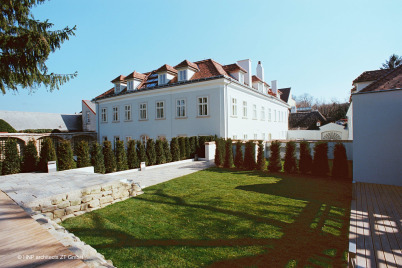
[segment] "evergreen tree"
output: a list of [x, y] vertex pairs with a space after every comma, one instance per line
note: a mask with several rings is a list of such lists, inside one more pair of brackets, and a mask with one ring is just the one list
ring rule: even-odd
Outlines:
[[278, 141], [272, 141], [270, 148], [270, 154], [269, 161], [268, 170], [272, 172], [277, 172], [281, 171], [282, 167], [282, 165], [280, 155], [280, 151], [281, 143]]
[[310, 147], [309, 143], [305, 141], [302, 141], [300, 144], [300, 152], [299, 169], [302, 174], [307, 174], [311, 172], [312, 166], [312, 159]]
[[104, 174], [105, 172], [104, 156], [102, 152], [102, 148], [97, 142], [93, 142], [91, 146], [91, 164], [94, 168], [94, 172], [97, 173]]
[[44, 172], [48, 172], [48, 162], [51, 161], [55, 161], [57, 160], [56, 153], [52, 140], [47, 137], [42, 140], [40, 154], [40, 158], [38, 166], [40, 170]]
[[194, 136], [194, 145], [195, 143], [194, 156], [196, 153], [199, 158], [201, 156], [198, 154], [200, 149], [199, 141], [199, 137], [198, 136]]
[[295, 142], [291, 141], [288, 141], [286, 145], [285, 159], [284, 166], [284, 171], [288, 173], [296, 173], [297, 171], [297, 164], [295, 152], [296, 146]]
[[194, 157], [196, 153], [196, 136], [193, 136], [189, 138], [189, 147], [190, 153], [189, 157], [191, 158], [195, 158]]
[[128, 169], [127, 158], [124, 145], [124, 141], [116, 141], [115, 150], [116, 167], [116, 171], [121, 171], [126, 170]]
[[166, 157], [165, 155], [163, 141], [159, 139], [157, 139], [155, 144], [156, 160], [156, 164], [162, 164], [166, 163]]
[[260, 170], [264, 170], [265, 168], [265, 162], [264, 147], [263, 143], [260, 139], [258, 142], [257, 165], [257, 169]]
[[130, 140], [128, 143], [127, 149], [127, 153], [128, 165], [129, 169], [132, 169], [139, 168], [140, 165], [139, 160], [137, 153], [136, 144], [135, 140]]
[[200, 136], [199, 138], [198, 149], [197, 153], [199, 158], [205, 158], [205, 142], [207, 142], [207, 137], [205, 136]]
[[2, 172], [2, 161], [0, 159], [0, 176], [3, 175]]
[[110, 173], [115, 172], [116, 168], [116, 161], [115, 156], [113, 151], [111, 142], [109, 141], [104, 141], [103, 144], [103, 152], [105, 169], [105, 173]]
[[243, 143], [241, 141], [237, 141], [236, 144], [236, 152], [235, 159], [234, 163], [236, 167], [237, 168], [239, 169], [243, 167], [243, 153], [242, 149]]
[[232, 168], [233, 166], [233, 154], [232, 145], [232, 141], [229, 137], [225, 143], [225, 156], [224, 167], [227, 168]]
[[178, 138], [174, 137], [175, 138], [172, 138], [170, 146], [171, 148], [170, 147], [172, 157], [172, 161], [179, 161], [180, 159], [180, 149], [179, 145]]
[[253, 140], [249, 140], [251, 141], [247, 141], [245, 145], [245, 151], [243, 163], [243, 167], [247, 170], [253, 170], [256, 168], [255, 149], [255, 144]]
[[149, 164], [148, 158], [146, 152], [145, 147], [143, 143], [139, 141], [137, 141], [137, 154], [139, 158], [140, 162], [141, 164], [141, 162], [145, 162], [146, 166], [150, 165]]
[[2, 174], [5, 175], [11, 174], [15, 174], [20, 172], [20, 157], [18, 152], [17, 143], [15, 139], [8, 139], [5, 143], [4, 149], [4, 153], [5, 157], [2, 166]]
[[7, 90], [16, 90], [20, 87], [31, 90], [43, 85], [50, 88], [51, 91], [77, 75], [75, 74], [55, 74], [49, 72], [46, 63], [49, 55], [61, 47], [62, 43], [74, 35], [75, 27], [71, 28], [67, 27], [61, 30], [52, 30], [53, 24], [46, 20], [44, 21], [35, 20], [31, 13], [31, 9], [36, 6], [46, 1], [44, 0], [30, 0], [26, 1], [2, 1], [1, 5], [0, 30], [0, 89], [4, 95]]
[[5, 121], [2, 119], [0, 119], [0, 132], [15, 133], [17, 133], [17, 131], [10, 125]]
[[78, 168], [91, 166], [90, 155], [89, 150], [89, 146], [87, 142], [85, 141], [80, 141], [77, 146], [76, 148], [77, 162], [77, 166]]
[[221, 138], [217, 138], [215, 142], [216, 144], [215, 157], [214, 161], [216, 166], [223, 166], [224, 162], [223, 152], [222, 149], [224, 150], [225, 147], [224, 146], [225, 141]]
[[323, 176], [327, 175], [329, 171], [329, 167], [328, 158], [327, 153], [328, 155], [328, 143], [326, 142], [317, 142], [314, 147], [314, 154], [313, 165], [312, 170], [314, 175]]
[[180, 137], [178, 138], [180, 154], [180, 159], [182, 160], [186, 159], [186, 148], [185, 137]]
[[33, 172], [37, 170], [37, 165], [39, 160], [37, 151], [34, 140], [29, 140], [24, 150], [22, 162], [22, 168], [23, 172]]
[[334, 157], [332, 171], [332, 176], [336, 178], [340, 178], [344, 179], [348, 177], [349, 170], [348, 165], [346, 151], [345, 147], [343, 143], [337, 143], [335, 144], [334, 153]]
[[167, 140], [164, 140], [162, 141], [163, 145], [163, 151], [164, 149], [166, 163], [172, 162], [172, 156], [169, 143]]
[[75, 164], [73, 156], [73, 152], [72, 150], [70, 141], [64, 140], [59, 143], [57, 150], [57, 165], [58, 171], [60, 171], [72, 169], [75, 167]]
[[148, 159], [149, 164], [150, 166], [155, 164], [156, 162], [156, 156], [155, 147], [155, 143], [153, 139], [148, 139], [147, 141], [146, 148], [146, 152]]
[[184, 140], [185, 138], [185, 146], [186, 152], [185, 150], [186, 154], [186, 159], [189, 159], [191, 154], [190, 142], [189, 137], [185, 137]]

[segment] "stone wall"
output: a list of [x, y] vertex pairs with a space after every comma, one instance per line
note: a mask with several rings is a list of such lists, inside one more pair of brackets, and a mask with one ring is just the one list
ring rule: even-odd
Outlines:
[[109, 183], [90, 187], [80, 190], [64, 194], [57, 195], [47, 198], [35, 201], [31, 203], [27, 204], [27, 208], [31, 210], [31, 214], [43, 214], [48, 218], [58, 223], [72, 217], [81, 215], [88, 212], [104, 207], [108, 205], [128, 199], [129, 197], [133, 197], [143, 193], [139, 185], [132, 182], [124, 182], [116, 181]]

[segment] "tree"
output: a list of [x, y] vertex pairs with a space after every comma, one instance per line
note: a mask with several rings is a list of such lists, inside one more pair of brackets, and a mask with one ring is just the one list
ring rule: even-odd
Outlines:
[[215, 165], [219, 167], [219, 166], [223, 166], [224, 162], [224, 152], [223, 152], [225, 149], [225, 140], [222, 138], [218, 138], [216, 141], [215, 160], [214, 158]]
[[386, 62], [382, 64], [381, 70], [382, 69], [394, 69], [401, 65], [402, 65], [402, 56], [399, 56], [395, 54], [392, 54]]
[[5, 142], [4, 153], [5, 157], [2, 166], [2, 174], [5, 175], [11, 174], [15, 174], [20, 172], [20, 157], [18, 152], [17, 143], [15, 139], [9, 139]]
[[190, 158], [191, 152], [190, 142], [189, 137], [185, 137], [184, 140], [185, 138], [185, 147], [186, 151], [185, 151], [186, 153], [185, 158], [188, 159]]
[[257, 169], [260, 170], [264, 170], [265, 168], [265, 164], [264, 147], [263, 143], [260, 139], [258, 142], [257, 165]]
[[277, 172], [281, 171], [282, 167], [281, 159], [280, 155], [280, 151], [281, 143], [278, 141], [272, 141], [270, 148], [270, 154], [269, 161], [268, 170], [272, 172]]
[[284, 171], [288, 173], [296, 173], [297, 171], [297, 164], [295, 152], [296, 146], [295, 142], [291, 141], [288, 141], [286, 145], [285, 157], [284, 166]]
[[129, 169], [134, 169], [139, 167], [139, 159], [137, 153], [135, 140], [130, 140], [128, 143], [127, 149], [127, 153], [128, 165]]
[[255, 144], [253, 140], [249, 140], [251, 141], [247, 141], [245, 145], [245, 150], [243, 163], [243, 167], [247, 170], [253, 170], [256, 168], [255, 149]]
[[307, 174], [311, 172], [312, 166], [312, 159], [310, 147], [309, 143], [305, 141], [302, 141], [300, 144], [300, 152], [299, 169], [302, 174]]
[[10, 125], [5, 121], [2, 119], [0, 119], [0, 132], [15, 133], [17, 133], [17, 131]]
[[73, 156], [73, 152], [72, 150], [70, 141], [64, 140], [59, 143], [57, 150], [57, 165], [58, 171], [60, 171], [72, 169], [75, 167], [75, 164]]
[[1, 7], [0, 26], [0, 89], [4, 95], [7, 90], [16, 90], [19, 86], [25, 89], [33, 89], [43, 85], [50, 88], [50, 90], [59, 89], [59, 86], [63, 84], [77, 75], [77, 73], [71, 74], [59, 74], [49, 73], [46, 62], [50, 54], [60, 48], [63, 42], [75, 35], [76, 26], [72, 28], [66, 27], [61, 30], [52, 30], [53, 24], [47, 21], [34, 20], [31, 10], [34, 7], [46, 1], [44, 0], [26, 0], [24, 1], [2, 1]]
[[44, 138], [41, 144], [40, 156], [39, 165], [38, 163], [39, 170], [43, 171], [44, 172], [48, 172], [48, 162], [51, 161], [56, 161], [57, 158], [55, 149], [52, 141], [50, 138], [46, 137], [47, 138]]
[[87, 167], [91, 165], [89, 149], [89, 146], [87, 142], [85, 141], [80, 141], [76, 148], [77, 162], [77, 167], [79, 168], [83, 167]]
[[163, 141], [159, 139], [157, 139], [155, 144], [156, 160], [156, 164], [162, 164], [166, 163], [166, 154], [165, 156]]
[[170, 148], [169, 143], [167, 140], [163, 140], [163, 148], [165, 155], [166, 163], [168, 163], [172, 161], [172, 156]]
[[127, 158], [124, 145], [124, 141], [116, 141], [115, 149], [116, 165], [116, 171], [121, 171], [126, 170], [128, 169]]
[[295, 99], [297, 103], [297, 107], [300, 108], [312, 107], [314, 102], [314, 98], [310, 95], [306, 93], [300, 96], [296, 97], [295, 98]]
[[236, 152], [235, 159], [234, 163], [236, 167], [237, 168], [239, 169], [243, 167], [243, 153], [242, 148], [243, 144], [242, 141], [237, 141], [236, 144]]
[[139, 141], [137, 141], [137, 154], [139, 158], [140, 162], [141, 164], [141, 162], [145, 162], [146, 166], [150, 165], [149, 164], [148, 159], [146, 152], [145, 147], [143, 143]]
[[180, 159], [180, 150], [179, 145], [178, 138], [174, 137], [175, 138], [172, 138], [170, 145], [170, 149], [172, 157], [172, 161], [179, 161]]
[[233, 164], [233, 154], [232, 145], [232, 141], [229, 137], [225, 143], [225, 156], [224, 167], [227, 168], [232, 168]]
[[347, 158], [346, 151], [345, 147], [343, 143], [337, 143], [335, 144], [334, 153], [334, 157], [332, 171], [332, 176], [336, 178], [343, 178], [341, 179], [347, 178], [349, 174]]
[[185, 158], [186, 160], [186, 148], [185, 137], [179, 137], [178, 139], [179, 143], [180, 153], [180, 159], [184, 160]]
[[189, 138], [189, 144], [190, 154], [190, 158], [194, 158], [194, 157], [196, 153], [196, 145], [197, 137], [195, 136], [193, 136]]
[[96, 142], [92, 143], [90, 154], [91, 154], [91, 163], [94, 168], [94, 172], [103, 174], [105, 173], [105, 169], [104, 158], [102, 151], [102, 147]]
[[114, 153], [112, 149], [112, 145], [110, 141], [104, 141], [103, 146], [103, 152], [105, 169], [105, 173], [110, 173], [115, 172], [116, 168], [116, 162]]
[[146, 165], [154, 165], [156, 162], [156, 156], [155, 147], [155, 143], [153, 139], [148, 139], [147, 141], [146, 148], [146, 152], [148, 159], [148, 164]]
[[35, 145], [35, 141], [30, 139], [24, 149], [23, 157], [22, 162], [22, 168], [23, 172], [33, 172], [37, 170], [37, 166], [39, 158], [38, 157], [38, 153]]
[[314, 154], [312, 171], [314, 175], [323, 176], [327, 175], [329, 171], [329, 167], [328, 158], [327, 153], [328, 155], [328, 143], [326, 142], [317, 142], [314, 147]]

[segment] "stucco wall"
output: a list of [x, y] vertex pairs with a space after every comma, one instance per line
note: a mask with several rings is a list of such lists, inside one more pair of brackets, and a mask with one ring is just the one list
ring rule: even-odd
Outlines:
[[354, 104], [353, 111], [353, 129], [354, 146], [353, 150], [354, 168], [354, 180], [364, 182], [395, 185], [402, 186], [402, 108], [401, 104], [402, 96], [402, 90], [393, 90], [351, 95]]

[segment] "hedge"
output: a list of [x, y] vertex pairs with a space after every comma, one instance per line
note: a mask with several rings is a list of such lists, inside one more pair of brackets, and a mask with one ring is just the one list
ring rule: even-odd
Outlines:
[[233, 157], [232, 142], [232, 141], [229, 137], [225, 143], [225, 156], [224, 167], [227, 168], [232, 168], [234, 163]]
[[256, 168], [259, 170], [264, 170], [265, 168], [265, 163], [264, 148], [263, 143], [260, 139], [258, 142], [257, 165]]
[[280, 155], [280, 149], [281, 143], [278, 141], [272, 141], [270, 148], [270, 155], [269, 159], [268, 170], [272, 172], [277, 172], [281, 171], [282, 167], [282, 165]]
[[23, 159], [22, 160], [22, 171], [25, 172], [33, 172], [37, 170], [38, 160], [39, 162], [38, 153], [35, 144], [35, 140], [29, 140], [27, 144], [24, 149]]
[[56, 152], [52, 141], [50, 138], [46, 137], [47, 138], [44, 138], [41, 144], [41, 146], [40, 157], [38, 166], [39, 170], [43, 171], [44, 172], [48, 172], [48, 162], [51, 161], [56, 161], [57, 159]]
[[332, 176], [336, 178], [340, 178], [344, 179], [348, 177], [349, 170], [348, 165], [346, 151], [345, 147], [343, 143], [337, 143], [335, 144], [334, 153], [334, 157], [332, 171]]
[[136, 144], [135, 140], [131, 140], [128, 142], [127, 149], [127, 154], [128, 168], [131, 169], [139, 168], [140, 165], [138, 155], [137, 156]]
[[103, 152], [105, 169], [105, 173], [111, 173], [115, 171], [116, 169], [116, 162], [114, 153], [112, 149], [112, 145], [110, 141], [104, 141], [103, 146]]
[[243, 163], [243, 167], [247, 170], [253, 170], [256, 168], [255, 151], [255, 144], [253, 140], [249, 140], [251, 141], [247, 141], [245, 145], [245, 150]]
[[162, 141], [163, 145], [163, 149], [165, 154], [165, 158], [167, 163], [172, 162], [172, 156], [169, 143], [167, 140], [164, 140]]
[[303, 142], [300, 142], [300, 150], [299, 169], [300, 173], [305, 174], [307, 174], [311, 172], [312, 166], [312, 159], [310, 147], [309, 143], [305, 141], [301, 141]]
[[20, 157], [18, 152], [17, 143], [15, 139], [8, 139], [5, 143], [4, 149], [4, 153], [5, 157], [2, 166], [2, 174], [5, 175], [11, 174], [15, 174], [20, 172]]
[[150, 165], [149, 164], [148, 158], [146, 152], [145, 147], [143, 143], [139, 141], [137, 141], [137, 153], [139, 160], [140, 164], [141, 162], [145, 162], [146, 166]]
[[166, 163], [166, 154], [165, 156], [163, 141], [159, 139], [157, 140], [156, 141], [155, 146], [156, 160], [156, 164], [162, 164]]
[[94, 165], [94, 172], [104, 174], [105, 172], [104, 155], [103, 157], [102, 149], [101, 144], [100, 146], [97, 142], [93, 142], [91, 146], [91, 153], [90, 151], [91, 157], [91, 163], [93, 167]]
[[186, 147], [186, 143], [185, 139], [187, 138], [184, 137], [179, 137], [178, 139], [180, 151], [180, 159], [182, 160], [186, 159], [186, 154], [187, 152]]
[[89, 147], [88, 142], [84, 141], [80, 141], [77, 146], [75, 150], [76, 150], [77, 162], [77, 168], [79, 168], [91, 166], [91, 162], [90, 158]]
[[125, 149], [124, 145], [124, 141], [116, 141], [115, 148], [116, 166], [116, 171], [121, 171], [126, 170], [128, 169], [127, 158]]
[[63, 140], [65, 141], [60, 141], [60, 142], [57, 149], [57, 167], [58, 171], [67, 170], [75, 168], [75, 163], [73, 157], [73, 153], [70, 142]]
[[175, 137], [171, 139], [170, 149], [172, 157], [172, 161], [179, 161], [180, 159], [180, 150], [178, 138]]
[[223, 166], [225, 157], [224, 158], [225, 145], [225, 141], [223, 138], [220, 138], [216, 139], [216, 144], [215, 157], [214, 161], [216, 166]]
[[236, 150], [234, 164], [236, 168], [240, 168], [239, 169], [243, 167], [243, 152], [242, 148], [243, 144], [242, 141], [237, 141], [236, 144]]
[[328, 158], [327, 153], [328, 155], [328, 143], [326, 142], [317, 142], [314, 147], [314, 154], [313, 165], [312, 170], [314, 175], [323, 176], [327, 175], [329, 171], [329, 167]]
[[148, 139], [146, 145], [146, 153], [148, 158], [148, 162], [147, 167], [148, 165], [150, 166], [154, 165], [156, 162], [156, 156], [155, 147], [155, 143], [153, 139]]
[[2, 119], [0, 119], [0, 132], [17, 133], [17, 131], [8, 123]]
[[288, 173], [296, 173], [297, 171], [297, 162], [295, 153], [296, 149], [296, 145], [294, 141], [288, 141], [286, 145], [285, 157], [284, 166], [284, 171]]

